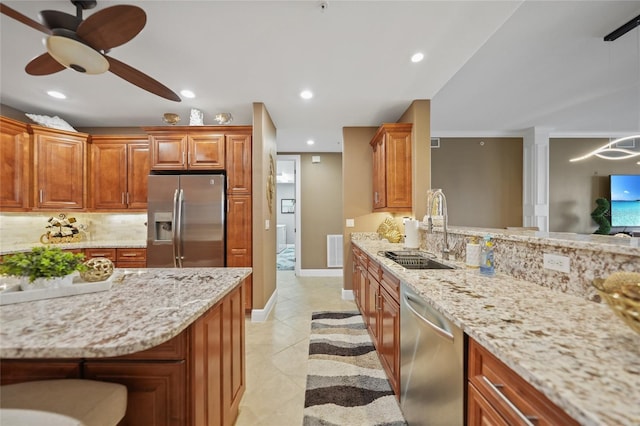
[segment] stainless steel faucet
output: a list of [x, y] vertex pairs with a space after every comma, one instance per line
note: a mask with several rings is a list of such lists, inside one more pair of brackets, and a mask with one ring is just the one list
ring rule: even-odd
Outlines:
[[435, 189], [432, 194], [432, 196], [429, 201], [429, 205], [427, 206], [428, 222], [428, 229], [429, 233], [433, 232], [432, 210], [434, 201], [436, 198], [440, 199], [440, 203], [442, 207], [443, 225], [443, 242], [442, 259], [449, 260], [449, 252], [447, 223], [448, 219], [447, 214], [447, 209], [446, 198], [444, 194], [441, 189]]

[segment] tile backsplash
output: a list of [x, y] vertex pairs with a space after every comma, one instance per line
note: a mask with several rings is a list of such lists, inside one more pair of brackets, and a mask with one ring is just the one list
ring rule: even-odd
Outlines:
[[40, 245], [40, 237], [47, 232], [46, 226], [50, 217], [56, 217], [62, 213], [75, 218], [83, 236], [83, 241], [107, 243], [112, 242], [133, 241], [146, 242], [147, 230], [146, 224], [147, 218], [146, 213], [125, 213], [121, 214], [103, 213], [78, 213], [62, 212], [30, 213], [0, 213], [0, 251], [8, 251], [17, 245], [22, 246], [32, 244], [33, 246]]

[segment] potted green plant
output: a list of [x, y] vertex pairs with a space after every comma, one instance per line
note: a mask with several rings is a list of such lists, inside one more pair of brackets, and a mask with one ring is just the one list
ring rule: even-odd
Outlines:
[[73, 272], [82, 271], [87, 267], [83, 264], [84, 255], [64, 251], [58, 247], [40, 246], [34, 248], [29, 252], [11, 254], [5, 256], [0, 264], [0, 274], [18, 277], [21, 279], [21, 286], [23, 290], [42, 288], [54, 288], [71, 285], [73, 280]]

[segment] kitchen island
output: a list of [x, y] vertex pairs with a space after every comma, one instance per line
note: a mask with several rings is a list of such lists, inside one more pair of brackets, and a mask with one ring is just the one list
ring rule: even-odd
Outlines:
[[123, 383], [128, 387], [129, 397], [125, 424], [166, 425], [211, 424], [232, 425], [236, 416], [239, 403], [245, 388], [244, 353], [244, 282], [251, 273], [251, 268], [186, 268], [182, 269], [154, 269], [116, 270], [111, 290], [88, 294], [0, 306], [0, 353], [3, 384], [39, 379], [68, 378], [86, 378]]
[[[481, 345], [567, 414], [582, 425], [640, 425], [640, 336], [616, 317], [607, 305], [591, 301], [585, 298], [498, 272], [494, 277], [481, 276], [477, 270], [467, 269], [463, 262], [455, 261], [443, 261], [458, 268], [450, 270], [408, 270], [379, 254], [385, 250], [402, 250], [402, 244], [392, 244], [374, 237], [352, 234], [352, 243], [385, 270], [413, 289], [427, 302], [463, 330], [468, 337]], [[636, 253], [632, 248], [624, 253]]]

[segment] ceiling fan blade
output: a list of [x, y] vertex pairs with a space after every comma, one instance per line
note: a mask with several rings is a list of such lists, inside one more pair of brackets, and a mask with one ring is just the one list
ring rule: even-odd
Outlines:
[[0, 13], [10, 17], [32, 28], [42, 32], [48, 35], [51, 35], [51, 30], [44, 25], [34, 20], [7, 6], [3, 3], [0, 3]]
[[47, 27], [51, 29], [63, 28], [68, 30], [75, 31], [82, 20], [73, 15], [63, 12], [55, 10], [44, 10], [39, 13], [40, 19], [44, 24]]
[[41, 55], [35, 58], [28, 63], [25, 68], [26, 72], [31, 75], [36, 75], [36, 76], [52, 74], [67, 69], [58, 62], [47, 52], [46, 52]]
[[130, 41], [134, 37], [143, 29], [146, 23], [146, 14], [142, 9], [136, 6], [124, 5], [116, 5], [101, 10], [90, 16], [80, 23], [76, 33], [83, 41], [92, 47], [97, 50], [106, 51]]
[[168, 88], [152, 78], [130, 66], [109, 56], [105, 56], [109, 62], [110, 66], [109, 70], [123, 79], [141, 88], [166, 99], [178, 102], [181, 101], [180, 97]]

